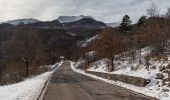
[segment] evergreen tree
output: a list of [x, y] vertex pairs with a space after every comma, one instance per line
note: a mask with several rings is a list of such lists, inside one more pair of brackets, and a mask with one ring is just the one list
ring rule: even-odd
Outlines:
[[138, 21], [137, 25], [139, 26], [143, 25], [146, 21], [147, 20], [146, 16], [142, 16]]
[[121, 25], [120, 23], [121, 27], [120, 28], [122, 29], [119, 29], [123, 32], [130, 32], [131, 30], [131, 26], [130, 26], [132, 22], [130, 19], [131, 18], [127, 15], [125, 15], [122, 20]]

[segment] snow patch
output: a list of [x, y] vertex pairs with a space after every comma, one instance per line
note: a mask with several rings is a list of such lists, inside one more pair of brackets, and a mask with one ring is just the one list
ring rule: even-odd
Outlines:
[[82, 44], [82, 47], [86, 47], [89, 43], [99, 38], [99, 35], [97, 35], [91, 38], [86, 40], [84, 44]]

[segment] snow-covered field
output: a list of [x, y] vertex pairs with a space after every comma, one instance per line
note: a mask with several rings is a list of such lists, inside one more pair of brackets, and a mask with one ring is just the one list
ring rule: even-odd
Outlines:
[[[53, 74], [55, 70], [49, 72], [47, 72], [40, 75], [38, 75], [29, 79], [26, 79], [25, 81], [18, 83], [4, 86], [0, 86], [0, 100], [36, 100], [44, 86], [46, 81], [49, 79], [50, 75], [52, 75], [52, 72]], [[63, 63], [59, 63], [57, 68]], [[55, 65], [51, 65], [50, 67], [54, 67], [56, 64]]]
[[[131, 59], [127, 57], [115, 60], [114, 63], [116, 67], [115, 70], [117, 71], [110, 72], [109, 73], [107, 68], [108, 66], [108, 59], [102, 59], [91, 64], [89, 69], [86, 70], [91, 71], [92, 71], [104, 73], [115, 74], [122, 74], [130, 76], [142, 77], [148, 79], [152, 81], [146, 86], [144, 87], [139, 87], [135, 86], [120, 82], [115, 82], [115, 81], [102, 78], [89, 74], [88, 74], [83, 71], [76, 68], [77, 65], [81, 63], [82, 62], [77, 62], [74, 64], [72, 64], [72, 66], [73, 70], [79, 73], [95, 78], [108, 82], [112, 84], [120, 86], [133, 91], [137, 92], [153, 97], [164, 100], [170, 100], [170, 89], [167, 84], [163, 85], [163, 82], [162, 84], [163, 79], [156, 79], [158, 73], [164, 74], [163, 75], [164, 79], [165, 78], [169, 77], [167, 73], [164, 73], [160, 71], [160, 67], [169, 65], [170, 63], [170, 57], [166, 57], [169, 58], [165, 61], [160, 59], [159, 60], [151, 59], [149, 61], [150, 64], [148, 69], [146, 66], [146, 63], [145, 58], [150, 52], [149, 48], [145, 48], [141, 50], [141, 60], [142, 62], [139, 67], [139, 59], [133, 60], [135, 61], [129, 60]], [[138, 55], [139, 57], [138, 53], [136, 58], [139, 58]]]

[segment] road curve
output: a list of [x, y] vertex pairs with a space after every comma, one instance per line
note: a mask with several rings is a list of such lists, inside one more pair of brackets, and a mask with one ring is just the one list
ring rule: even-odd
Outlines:
[[73, 72], [70, 66], [70, 63], [68, 62], [64, 62], [62, 66], [55, 72], [49, 83], [47, 87], [47, 89], [44, 95], [43, 100], [154, 100], [149, 98], [143, 95], [134, 93], [122, 88], [115, 86], [111, 84], [107, 83], [97, 80], [93, 79], [83, 75]]

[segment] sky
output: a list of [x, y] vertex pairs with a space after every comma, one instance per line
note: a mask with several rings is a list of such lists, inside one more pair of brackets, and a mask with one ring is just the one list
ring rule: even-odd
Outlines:
[[170, 0], [0, 0], [0, 22], [4, 21], [16, 19], [27, 18], [35, 18], [44, 21], [48, 21], [56, 19], [60, 16], [63, 15], [72, 16], [77, 15], [83, 15], [92, 16], [98, 20], [109, 23], [110, 22], [120, 22], [122, 18], [125, 14], [128, 14], [131, 18], [133, 22], [137, 21], [139, 17], [143, 16], [141, 15], [146, 15], [146, 9], [150, 6], [152, 2], [156, 5], [161, 9], [161, 13], [165, 13], [167, 9], [167, 7], [170, 7]]

